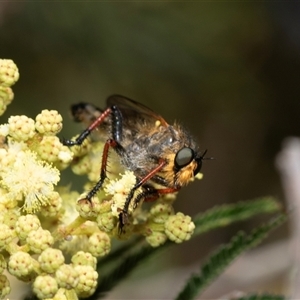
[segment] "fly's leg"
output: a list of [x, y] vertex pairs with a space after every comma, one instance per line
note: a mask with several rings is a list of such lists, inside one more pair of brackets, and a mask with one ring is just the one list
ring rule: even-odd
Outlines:
[[137, 207], [141, 200], [148, 201], [155, 201], [159, 196], [157, 189], [156, 189], [150, 185], [144, 185], [143, 188], [144, 190], [136, 196], [134, 200], [134, 204], [133, 208], [135, 209]]
[[130, 203], [133, 197], [136, 190], [144, 184], [150, 179], [165, 166], [166, 162], [162, 159], [160, 159], [157, 166], [141, 179], [138, 179], [136, 184], [135, 185], [130, 191], [127, 197], [123, 208], [120, 214], [119, 215], [119, 231], [120, 235], [123, 231], [123, 228], [128, 221], [128, 211]]
[[100, 126], [103, 121], [109, 116], [111, 117], [112, 123], [112, 137], [117, 143], [121, 143], [122, 137], [122, 115], [119, 109], [115, 105], [108, 108], [93, 122], [74, 140], [63, 140], [62, 143], [67, 146], [81, 145], [88, 136], [99, 126]]
[[145, 190], [137, 196], [134, 200], [134, 208], [136, 208], [141, 200], [144, 199], [145, 202], [151, 202], [157, 200], [161, 195], [178, 192], [179, 190], [180, 189], [170, 188], [156, 189], [153, 187], [149, 185], [147, 185]]
[[89, 192], [85, 198], [90, 202], [93, 197], [98, 191], [102, 186], [107, 176], [107, 164], [109, 148], [112, 147], [116, 151], [118, 155], [126, 156], [125, 149], [121, 146], [122, 134], [122, 115], [119, 109], [115, 106], [111, 106], [104, 111], [91, 125], [87, 128], [74, 140], [67, 140], [63, 141], [63, 144], [68, 146], [81, 145], [86, 138], [109, 116], [111, 117], [111, 123], [112, 139], [107, 140], [104, 146], [102, 157], [102, 161], [99, 181], [95, 185]]
[[[145, 190], [139, 194], [137, 196], [134, 200], [134, 210], [142, 199], [143, 199], [148, 202], [158, 200], [156, 199], [160, 197], [160, 195], [178, 192], [180, 190], [175, 188], [170, 188], [156, 189], [153, 187], [149, 185], [147, 185]], [[119, 234], [122, 234], [124, 226], [128, 223], [128, 211], [129, 205], [133, 197], [134, 191], [138, 188], [134, 187], [130, 192], [126, 200], [124, 207], [122, 211], [119, 215]], [[140, 183], [138, 181], [137, 185]], [[138, 187], [141, 186], [140, 184]]]
[[125, 156], [125, 151], [123, 147], [116, 141], [112, 139], [108, 139], [110, 140], [107, 140], [104, 146], [102, 157], [102, 161], [100, 174], [100, 178], [99, 180], [91, 190], [90, 190], [85, 199], [87, 199], [89, 202], [93, 202], [91, 200], [98, 191], [99, 191], [107, 177], [107, 164], [109, 148], [112, 147], [120, 155], [123, 151]]

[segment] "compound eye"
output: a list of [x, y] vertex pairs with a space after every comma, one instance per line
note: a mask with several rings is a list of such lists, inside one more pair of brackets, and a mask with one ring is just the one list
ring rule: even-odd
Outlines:
[[183, 147], [185, 148], [180, 149], [177, 153], [175, 157], [175, 167], [178, 169], [180, 169], [184, 167], [190, 163], [194, 158], [195, 155], [193, 150], [192, 149], [188, 147]]

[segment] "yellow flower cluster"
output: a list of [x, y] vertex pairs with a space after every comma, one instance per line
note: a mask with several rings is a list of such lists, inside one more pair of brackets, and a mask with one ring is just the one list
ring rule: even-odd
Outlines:
[[[134, 234], [144, 235], [146, 241], [155, 248], [169, 240], [180, 243], [190, 238], [195, 228], [191, 218], [180, 213], [175, 214], [172, 204], [175, 197], [166, 196], [154, 202], [150, 210], [144, 210], [141, 203], [135, 206], [133, 200], [129, 207], [129, 222], [121, 235], [118, 226], [118, 216], [123, 207], [128, 194], [137, 181], [133, 172], [122, 170], [117, 157], [110, 156], [109, 177], [105, 182], [103, 187], [90, 202], [85, 198], [86, 192], [98, 181], [103, 146], [102, 142], [86, 140], [82, 145], [69, 148], [63, 145], [56, 135], [62, 130], [62, 117], [56, 110], [44, 110], [34, 118], [23, 116], [11, 116], [6, 124], [0, 125], [0, 295], [0, 299], [4, 299], [10, 292], [11, 288], [7, 272], [19, 279], [32, 285], [32, 290], [39, 299], [75, 299], [87, 297], [94, 293], [97, 285], [98, 275], [96, 268], [97, 259], [110, 253], [112, 239], [128, 239]], [[10, 60], [0, 60], [0, 114], [14, 97], [10, 87], [19, 77], [17, 66]], [[84, 188], [84, 192], [81, 196], [75, 191], [71, 191], [69, 187], [58, 187], [61, 171], [70, 166], [75, 174], [86, 174], [89, 180]], [[139, 188], [135, 193], [135, 197], [143, 191]], [[71, 257], [70, 263], [66, 261], [66, 257]]]
[[7, 105], [9, 105], [13, 99], [14, 97], [13, 90], [12, 92], [11, 86], [14, 85], [19, 78], [19, 74], [18, 69], [14, 62], [12, 60], [8, 59], [0, 59], [0, 115], [1, 115], [5, 112]]

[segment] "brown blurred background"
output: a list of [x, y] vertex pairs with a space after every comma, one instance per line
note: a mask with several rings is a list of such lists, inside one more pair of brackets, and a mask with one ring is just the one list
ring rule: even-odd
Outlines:
[[[274, 195], [284, 201], [278, 173], [274, 166], [274, 160], [284, 138], [291, 135], [300, 136], [299, 116], [300, 110], [300, 3], [284, 2], [278, 3], [260, 2], [86, 2], [36, 2], [0, 3], [0, 58], [12, 58], [19, 68], [21, 76], [19, 82], [13, 87], [15, 99], [1, 119], [2, 123], [7, 121], [8, 115], [23, 114], [33, 117], [45, 108], [58, 110], [64, 116], [64, 128], [61, 136], [69, 137], [78, 132], [79, 126], [72, 124], [68, 112], [70, 104], [80, 101], [88, 101], [104, 107], [106, 97], [115, 93], [122, 94], [145, 104], [161, 114], [170, 122], [177, 120], [189, 128], [199, 142], [202, 150], [208, 149], [208, 156], [213, 156], [215, 160], [205, 161], [203, 167], [204, 179], [190, 185], [182, 190], [176, 203], [176, 210], [192, 215], [218, 204], [234, 202], [267, 195]], [[228, 240], [240, 228], [250, 229], [254, 221], [213, 232], [171, 250], [172, 255], [166, 254], [154, 259], [165, 261], [163, 270], [196, 265], [217, 245]], [[141, 290], [145, 298], [164, 298], [175, 293], [171, 287], [183, 283], [168, 282], [169, 286], [154, 288], [148, 281], [149, 290]], [[218, 293], [218, 288], [212, 289], [212, 298], [235, 289], [233, 284]], [[147, 273], [159, 271], [148, 265], [141, 270], [143, 278], [147, 278]], [[70, 172], [66, 172], [62, 183], [69, 183], [75, 179]], [[272, 234], [284, 237], [286, 230], [279, 231]], [[134, 297], [121, 292], [122, 298]], [[127, 286], [134, 290], [132, 282], [128, 281]], [[170, 294], [162, 289], [171, 289]], [[255, 220], [263, 221], [264, 217]]]

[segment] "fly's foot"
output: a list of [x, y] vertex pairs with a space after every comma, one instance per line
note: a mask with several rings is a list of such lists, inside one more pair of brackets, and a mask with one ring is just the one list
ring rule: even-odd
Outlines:
[[125, 225], [128, 224], [129, 220], [128, 214], [127, 212], [123, 210], [124, 211], [120, 212], [119, 216], [118, 231], [119, 235], [123, 234], [125, 232], [124, 229]]
[[77, 210], [81, 217], [88, 219], [94, 217], [96, 212], [95, 211], [93, 202], [89, 199], [87, 198], [83, 198], [78, 200], [76, 206]]
[[62, 139], [61, 138], [61, 143], [66, 146], [70, 147], [73, 146], [78, 145], [78, 142], [76, 140]]

